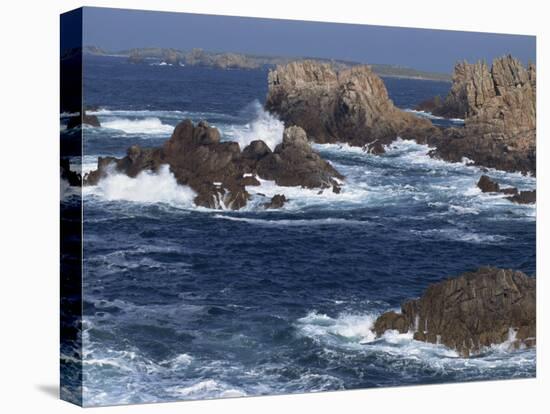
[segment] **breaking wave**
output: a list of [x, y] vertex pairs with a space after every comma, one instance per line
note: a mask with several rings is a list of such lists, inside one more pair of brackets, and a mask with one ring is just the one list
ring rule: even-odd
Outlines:
[[254, 101], [247, 110], [253, 112], [253, 119], [249, 122], [243, 125], [238, 125], [220, 126], [223, 136], [228, 140], [235, 141], [239, 143], [241, 150], [255, 140], [263, 140], [273, 151], [277, 145], [282, 142], [284, 128], [284, 124], [273, 115], [263, 109], [262, 105], [258, 101]]
[[103, 128], [118, 130], [128, 134], [142, 134], [165, 135], [170, 135], [174, 128], [174, 125], [164, 124], [159, 118], [151, 117], [147, 118], [141, 119], [113, 118], [100, 123]]
[[423, 342], [414, 340], [412, 332], [401, 334], [396, 331], [387, 331], [377, 339], [373, 329], [376, 313], [358, 314], [343, 313], [335, 317], [313, 311], [296, 321], [296, 326], [300, 334], [313, 340], [321, 346], [329, 347], [329, 355], [333, 355], [335, 359], [344, 358], [350, 352], [382, 362], [396, 368], [400, 372], [425, 368], [440, 373], [453, 373], [459, 377], [463, 374], [470, 379], [486, 375], [489, 370], [508, 373], [507, 375], [524, 375], [534, 369], [536, 362], [536, 353], [534, 349], [513, 349], [510, 341], [491, 346], [477, 356], [464, 359], [455, 351], [442, 345]]
[[126, 201], [144, 203], [165, 203], [175, 207], [186, 208], [193, 206], [193, 200], [196, 195], [192, 189], [186, 186], [179, 185], [174, 176], [170, 171], [168, 165], [163, 165], [157, 173], [145, 171], [133, 178], [121, 173], [111, 172], [95, 186], [84, 187], [84, 193], [96, 196], [107, 201]]

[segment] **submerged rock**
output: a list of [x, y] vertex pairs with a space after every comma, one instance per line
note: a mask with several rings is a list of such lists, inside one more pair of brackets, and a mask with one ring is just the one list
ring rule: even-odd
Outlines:
[[489, 346], [507, 341], [514, 347], [525, 346], [529, 347], [536, 345], [536, 279], [521, 272], [490, 267], [483, 267], [474, 272], [468, 272], [456, 277], [431, 285], [420, 298], [403, 303], [401, 313], [389, 312], [382, 315], [375, 321], [374, 330], [379, 337], [387, 330], [396, 330], [402, 333], [413, 331], [415, 340], [433, 343], [440, 343], [456, 350], [463, 356], [474, 354]]
[[[143, 171], [158, 171], [161, 165], [168, 164], [178, 183], [192, 188], [197, 194], [194, 201], [196, 205], [211, 208], [241, 209], [251, 197], [245, 186], [260, 184], [256, 177], [274, 181], [279, 185], [327, 188], [339, 183], [335, 180], [344, 178], [331, 165], [320, 157], [310, 146], [304, 131], [296, 126], [285, 129], [282, 143], [272, 152], [264, 142], [259, 140], [251, 142], [242, 152], [237, 142], [221, 142], [219, 131], [202, 121], [195, 126], [191, 120], [185, 120], [176, 126], [170, 139], [158, 148], [142, 148], [138, 145], [130, 146], [124, 158], [118, 159], [111, 157], [99, 158], [97, 169], [84, 176], [84, 185], [95, 185], [112, 170], [134, 177]], [[277, 205], [282, 200], [275, 200]]]
[[373, 153], [384, 153], [384, 146], [395, 140], [398, 136], [405, 139], [414, 139], [421, 143], [425, 143], [434, 135], [439, 135], [439, 131], [430, 122], [398, 109], [389, 98], [384, 82], [367, 66], [356, 66], [336, 71], [328, 64], [309, 60], [305, 60], [277, 66], [276, 70], [271, 70], [268, 77], [269, 90], [265, 105], [267, 110], [278, 115], [285, 125], [297, 125], [304, 129], [309, 139], [318, 143], [345, 142], [355, 146], [360, 146]]

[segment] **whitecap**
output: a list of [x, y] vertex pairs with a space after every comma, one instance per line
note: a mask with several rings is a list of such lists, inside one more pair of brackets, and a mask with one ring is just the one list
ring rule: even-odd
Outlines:
[[272, 150], [282, 141], [284, 129], [284, 124], [272, 114], [264, 110], [262, 106], [258, 101], [254, 101], [251, 106], [254, 113], [253, 120], [243, 125], [234, 124], [227, 126], [220, 126], [223, 135], [226, 139], [240, 143], [239, 144], [242, 150], [254, 140], [261, 140], [265, 142], [268, 147]]
[[174, 126], [162, 123], [160, 119], [156, 117], [150, 117], [146, 118], [140, 119], [116, 118], [110, 118], [107, 120], [101, 120], [101, 127], [121, 131], [128, 134], [141, 134], [164, 135], [168, 135], [172, 133]]
[[417, 116], [424, 118], [436, 120], [446, 120], [455, 123], [460, 124], [464, 124], [464, 119], [460, 118], [447, 118], [440, 116], [434, 115], [430, 112], [429, 111], [425, 111], [409, 109], [406, 109], [403, 111], [411, 113]]
[[227, 220], [247, 223], [265, 226], [272, 226], [276, 227], [281, 226], [303, 226], [336, 225], [340, 226], [345, 225], [370, 225], [371, 223], [367, 221], [356, 220], [341, 218], [310, 219], [279, 219], [275, 220], [269, 219], [261, 219], [217, 214], [213, 217]]
[[147, 171], [143, 171], [134, 178], [132, 178], [122, 173], [112, 171], [95, 186], [89, 186], [83, 187], [84, 194], [97, 196], [104, 200], [111, 201], [128, 201], [140, 203], [165, 203], [176, 207], [185, 208], [192, 207], [196, 193], [189, 187], [178, 184], [168, 165], [163, 165], [157, 173]]

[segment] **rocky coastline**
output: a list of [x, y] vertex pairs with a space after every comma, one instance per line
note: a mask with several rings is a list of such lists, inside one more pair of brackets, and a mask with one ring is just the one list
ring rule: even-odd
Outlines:
[[421, 119], [395, 107], [389, 97], [382, 79], [367, 66], [360, 66], [336, 71], [330, 65], [312, 61], [298, 61], [277, 67], [268, 74], [268, 93], [265, 106], [267, 110], [277, 115], [288, 125], [297, 125], [303, 128], [311, 140], [321, 143], [332, 142], [342, 142], [363, 147], [366, 151], [379, 154], [384, 152], [384, 147], [398, 138], [412, 139], [421, 144], [428, 144], [435, 148], [429, 155], [453, 162], [458, 162], [467, 159], [479, 166], [536, 175], [536, 113], [535, 100], [536, 82], [535, 67], [531, 64], [526, 70], [518, 60], [510, 56], [505, 56], [494, 61], [490, 70], [482, 63], [472, 65], [464, 62], [457, 64], [453, 78], [453, 84], [448, 96], [443, 100], [436, 98], [423, 104], [421, 108], [446, 117], [462, 117], [466, 120], [463, 128], [437, 128], [428, 119]]
[[[253, 141], [241, 151], [238, 142], [221, 142], [219, 131], [203, 120], [196, 125], [190, 120], [185, 120], [176, 126], [170, 139], [166, 141], [162, 147], [152, 148], [145, 148], [135, 145], [128, 148], [126, 156], [119, 159], [112, 157], [99, 157], [97, 169], [86, 174], [83, 180], [84, 185], [96, 185], [112, 171], [135, 177], [143, 171], [157, 172], [162, 165], [168, 165], [179, 184], [191, 187], [197, 194], [194, 201], [197, 206], [217, 209], [226, 208], [237, 210], [245, 206], [251, 197], [245, 187], [261, 185], [256, 177], [266, 180], [271, 180], [281, 186], [300, 186], [308, 188], [330, 189], [335, 192], [339, 192], [343, 176], [311, 148], [304, 130], [296, 126], [285, 128], [282, 141], [273, 151], [261, 140]], [[266, 208], [279, 208], [287, 201], [285, 195], [278, 195], [265, 205]]]
[[377, 336], [382, 336], [387, 330], [394, 330], [400, 333], [412, 332], [415, 340], [444, 345], [457, 351], [461, 356], [468, 357], [482, 352], [484, 348], [507, 342], [514, 348], [536, 346], [536, 279], [518, 271], [488, 267], [482, 267], [476, 271], [463, 274], [429, 286], [420, 298], [403, 302], [400, 313], [392, 311], [382, 314], [376, 321], [374, 327]]

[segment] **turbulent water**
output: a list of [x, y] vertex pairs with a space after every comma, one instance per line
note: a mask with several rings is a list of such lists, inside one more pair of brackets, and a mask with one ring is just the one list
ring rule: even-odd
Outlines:
[[[210, 210], [193, 206], [193, 190], [178, 185], [167, 168], [157, 174], [143, 173], [134, 179], [115, 174], [84, 192], [84, 404], [97, 405], [315, 391], [535, 376], [535, 350], [510, 351], [505, 343], [467, 360], [443, 346], [415, 342], [410, 335], [388, 334], [376, 340], [371, 327], [378, 314], [397, 307], [405, 299], [419, 296], [429, 284], [487, 264], [535, 273], [535, 207], [512, 204], [501, 196], [482, 194], [475, 185], [483, 171], [476, 167], [430, 159], [427, 146], [398, 140], [380, 157], [346, 145], [314, 145], [346, 178], [342, 193], [279, 187], [265, 180], [260, 187], [248, 187], [254, 198], [243, 211]], [[129, 145], [158, 146], [169, 137], [175, 124], [185, 118], [204, 119], [221, 130], [223, 139], [238, 141], [242, 148], [253, 139], [263, 139], [272, 149], [282, 138], [283, 124], [261, 109], [267, 91], [266, 70], [242, 71], [170, 66], [129, 65], [122, 59], [95, 57], [84, 62], [85, 104], [93, 108], [103, 127], [84, 129], [84, 170], [91, 170], [100, 155], [122, 156]], [[388, 90], [395, 104], [407, 110], [432, 95], [444, 95], [451, 84], [429, 81], [386, 79]], [[490, 170], [497, 181], [524, 189], [535, 186], [535, 178]], [[284, 193], [291, 201], [280, 211], [263, 211], [258, 205], [276, 193]], [[434, 119], [438, 123], [460, 125], [462, 121]]]

